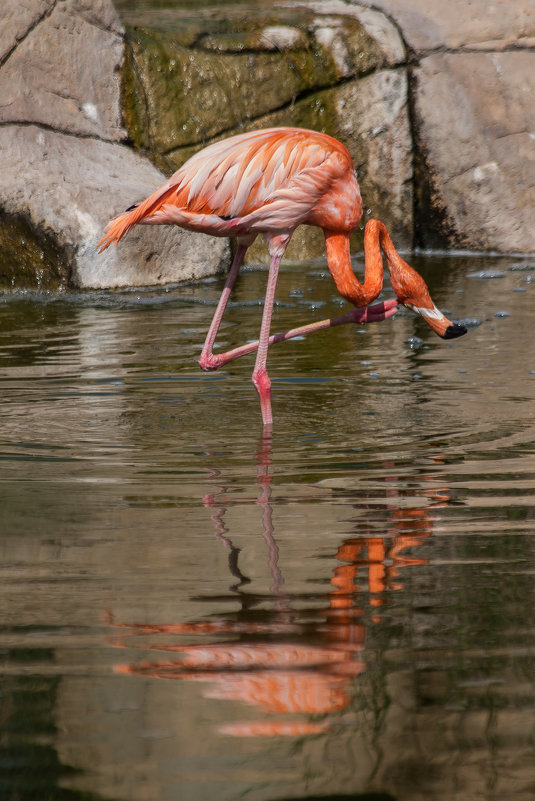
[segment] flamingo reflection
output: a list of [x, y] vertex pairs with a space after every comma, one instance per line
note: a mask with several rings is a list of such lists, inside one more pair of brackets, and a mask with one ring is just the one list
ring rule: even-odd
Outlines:
[[[386, 534], [378, 535], [368, 530], [342, 540], [335, 554], [336, 563], [330, 581], [330, 588], [323, 607], [303, 608], [303, 601], [296, 607], [284, 584], [273, 528], [271, 479], [269, 472], [271, 461], [271, 439], [264, 434], [257, 453], [257, 484], [259, 491], [255, 502], [262, 508], [262, 534], [266, 543], [271, 576], [270, 608], [266, 610], [266, 597], [244, 591], [251, 581], [239, 568], [239, 549], [234, 546], [225, 523], [225, 513], [230, 503], [226, 487], [219, 484], [203, 498], [204, 506], [210, 510], [216, 538], [229, 550], [229, 568], [236, 581], [230, 589], [241, 602], [239, 611], [215, 616], [209, 620], [144, 624], [118, 622], [109, 614], [108, 623], [116, 632], [109, 640], [114, 647], [125, 648], [134, 643], [133, 638], [144, 637], [142, 649], [159, 652], [159, 659], [124, 663], [115, 668], [122, 673], [206, 683], [205, 698], [238, 700], [269, 715], [263, 719], [231, 722], [220, 728], [221, 733], [237, 736], [303, 735], [323, 732], [340, 719], [343, 710], [349, 711], [354, 691], [354, 680], [365, 668], [363, 657], [366, 636], [366, 623], [380, 623], [379, 608], [387, 602], [388, 591], [401, 590], [400, 572], [403, 568], [425, 564], [426, 560], [407, 553], [408, 549], [418, 548], [432, 532], [432, 520], [427, 508], [400, 508], [398, 493], [386, 482], [384, 494], [388, 520]], [[433, 483], [428, 492], [433, 506], [444, 506], [448, 497]], [[168, 642], [146, 645], [144, 638], [163, 634]], [[221, 481], [220, 471], [213, 467], [210, 472], [214, 480]], [[197, 637], [216, 641], [195, 643]], [[173, 655], [163, 659], [163, 653]]]

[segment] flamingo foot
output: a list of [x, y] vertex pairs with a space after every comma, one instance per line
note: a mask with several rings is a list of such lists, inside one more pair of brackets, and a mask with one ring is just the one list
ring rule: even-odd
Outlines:
[[202, 370], [208, 372], [215, 371], [224, 364], [224, 361], [220, 355], [215, 355], [212, 353], [204, 353], [204, 350], [199, 360], [199, 364]]

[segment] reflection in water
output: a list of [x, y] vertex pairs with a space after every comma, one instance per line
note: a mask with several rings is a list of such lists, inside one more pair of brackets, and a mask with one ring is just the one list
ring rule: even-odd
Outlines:
[[[387, 535], [375, 536], [371, 529], [341, 542], [334, 556], [339, 564], [332, 573], [326, 608], [293, 608], [291, 594], [285, 593], [273, 523], [271, 466], [272, 460], [271, 433], [263, 433], [256, 455], [258, 496], [255, 501], [262, 509], [261, 533], [266, 544], [271, 577], [272, 611], [263, 615], [262, 623], [252, 622], [251, 611], [263, 601], [245, 592], [250, 580], [239, 568], [239, 549], [234, 546], [225, 522], [227, 507], [232, 501], [225, 486], [219, 486], [204, 496], [203, 504], [211, 510], [215, 536], [229, 551], [229, 570], [237, 580], [229, 589], [241, 599], [240, 611], [219, 621], [210, 622], [137, 624], [116, 621], [111, 613], [108, 617], [109, 626], [121, 629], [121, 637], [111, 637], [108, 642], [116, 647], [135, 647], [132, 637], [158, 634], [158, 644], [144, 644], [146, 650], [181, 654], [176, 658], [118, 664], [117, 672], [161, 678], [208, 682], [211, 686], [204, 693], [206, 698], [236, 700], [255, 706], [276, 717], [251, 721], [227, 723], [219, 727], [222, 734], [242, 736], [292, 736], [321, 733], [339, 722], [339, 713], [351, 704], [353, 680], [365, 670], [364, 653], [366, 636], [365, 611], [366, 603], [375, 611], [370, 618], [372, 625], [381, 621], [378, 608], [387, 603], [387, 590], [401, 590], [400, 568], [427, 564], [427, 560], [413, 556], [406, 550], [417, 548], [432, 532], [432, 519], [427, 509], [447, 505], [447, 488], [432, 486], [426, 493], [433, 502], [425, 509], [399, 509], [397, 492], [389, 483], [396, 480], [395, 463], [384, 463], [383, 468], [393, 473], [384, 477], [385, 508], [389, 509]], [[216, 638], [216, 642], [197, 644], [188, 642], [189, 638], [209, 635]], [[221, 469], [213, 466], [209, 471], [214, 480], [221, 475]], [[169, 636], [170, 642], [161, 642], [161, 634]]]
[[[535, 551], [535, 360], [529, 332], [535, 307], [535, 265], [424, 258], [417, 262], [438, 301], [482, 322], [454, 347], [432, 341], [417, 319], [401, 313], [383, 326], [342, 331], [275, 349], [277, 422], [272, 439], [257, 439], [258, 409], [249, 387], [250, 365], [237, 363], [218, 380], [197, 370], [196, 361], [219, 289], [218, 281], [161, 292], [0, 298], [0, 376], [2, 395], [0, 438], [0, 799], [31, 801], [98, 798], [119, 801], [261, 801], [370, 793], [403, 801], [532, 801], [535, 782], [535, 629], [533, 622]], [[328, 274], [316, 266], [281, 271], [276, 330], [290, 328], [298, 313], [313, 319], [340, 313]], [[256, 339], [265, 272], [243, 272], [222, 335], [222, 348], [239, 338]], [[474, 278], [484, 266], [501, 267], [501, 279]]]

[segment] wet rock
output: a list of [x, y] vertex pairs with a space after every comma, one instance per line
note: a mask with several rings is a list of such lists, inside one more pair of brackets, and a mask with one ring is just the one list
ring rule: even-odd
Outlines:
[[147, 160], [124, 145], [127, 136], [121, 125], [119, 77], [123, 51], [122, 28], [110, 0], [65, 0], [61, 2], [29, 0], [21, 7], [18, 0], [6, 0], [0, 7], [0, 286], [14, 288], [108, 287], [172, 282], [214, 274], [229, 259], [229, 245], [223, 240], [214, 241], [172, 228], [141, 228], [129, 235], [121, 245], [98, 256], [96, 245], [107, 219], [153, 191], [166, 177]]
[[123, 87], [125, 119], [132, 141], [139, 147], [149, 150], [157, 162], [172, 170], [177, 169], [195, 150], [212, 139], [237, 131], [245, 121], [258, 120], [273, 110], [290, 104], [301, 94], [333, 84], [338, 80], [335, 66], [322, 49], [314, 53], [303, 47], [282, 58], [279, 52], [225, 52], [224, 58], [218, 49], [186, 48], [165, 35], [146, 31], [134, 31], [128, 38]]
[[[276, 24], [276, 19], [259, 17], [253, 21], [241, 19], [234, 22], [237, 27], [231, 34], [224, 30], [200, 36], [195, 46], [185, 46], [173, 30], [168, 33], [143, 29], [129, 29], [126, 44], [126, 60], [123, 79], [125, 119], [131, 138], [137, 146], [148, 149], [156, 160], [175, 170], [197, 149], [211, 140], [241, 130], [263, 125], [267, 115], [283, 111], [290, 125], [294, 109], [302, 98], [339, 85], [342, 79], [356, 77], [395, 62], [395, 49], [389, 45], [386, 53], [356, 17], [322, 16], [300, 10], [300, 27]], [[315, 124], [323, 129], [327, 121], [318, 115]]]

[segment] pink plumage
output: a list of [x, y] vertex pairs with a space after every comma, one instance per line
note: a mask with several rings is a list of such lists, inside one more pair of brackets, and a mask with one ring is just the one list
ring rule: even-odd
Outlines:
[[241, 234], [292, 231], [300, 224], [324, 225], [355, 229], [363, 212], [360, 192], [349, 153], [341, 143], [325, 134], [293, 128], [264, 129], [239, 135], [214, 143], [193, 156], [146, 200], [113, 219], [105, 229], [105, 235], [99, 243], [101, 251], [120, 240], [133, 225], [141, 223], [173, 224], [218, 236], [236, 236]]

